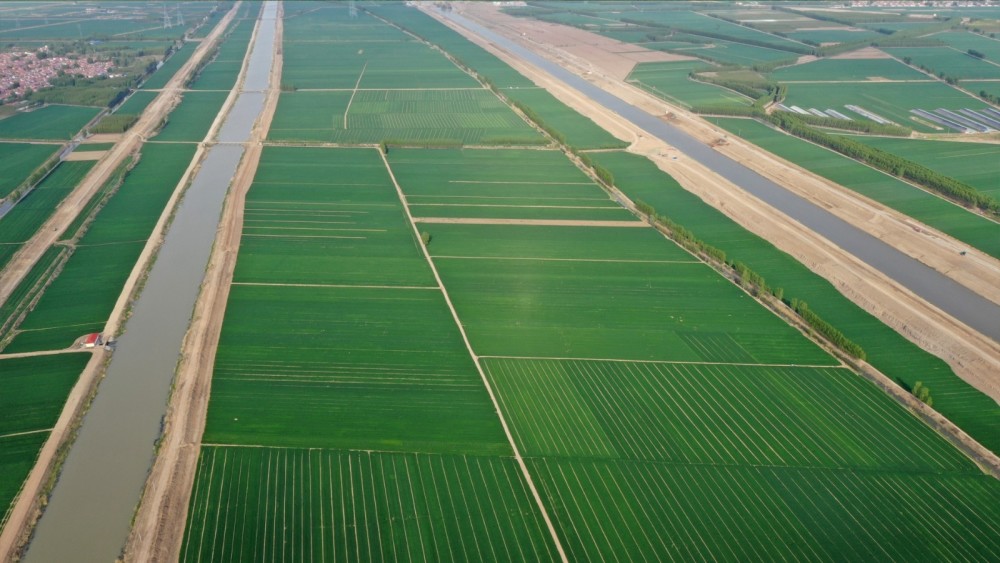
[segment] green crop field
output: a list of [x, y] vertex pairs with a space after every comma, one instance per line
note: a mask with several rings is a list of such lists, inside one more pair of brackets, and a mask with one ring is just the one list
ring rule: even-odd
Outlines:
[[712, 120], [730, 131], [775, 154], [830, 180], [910, 216], [944, 232], [990, 255], [1000, 258], [1000, 225], [930, 193], [829, 150], [775, 130], [751, 120], [721, 118]]
[[441, 455], [414, 453], [349, 452], [272, 448], [205, 447], [202, 452], [180, 561], [233, 560], [399, 561], [404, 560], [445, 561], [554, 561], [558, 558], [552, 540], [512, 458]]
[[952, 47], [962, 52], [966, 52], [971, 49], [984, 54], [986, 59], [995, 63], [1000, 62], [1000, 40], [968, 32], [946, 32], [934, 35], [931, 37], [943, 41]]
[[[4, 267], [23, 242], [27, 241], [51, 215], [57, 206], [75, 187], [80, 180], [94, 165], [93, 161], [62, 162], [44, 181], [43, 181], [0, 220], [0, 270]], [[0, 149], [8, 145], [0, 144]]]
[[158, 70], [143, 83], [142, 88], [146, 90], [150, 90], [163, 88], [168, 82], [192, 56], [197, 46], [193, 43], [189, 43], [184, 45], [181, 49], [173, 53], [162, 65]]
[[808, 63], [781, 68], [770, 74], [772, 78], [781, 82], [810, 81], [853, 81], [877, 79], [898, 80], [923, 80], [930, 81], [934, 79], [898, 61], [891, 59], [870, 59], [866, 60], [846, 59], [827, 59], [816, 60]]
[[796, 105], [805, 108], [832, 108], [857, 119], [862, 119], [844, 108], [849, 104], [858, 106], [901, 125], [922, 131], [931, 132], [935, 131], [913, 119], [910, 109], [932, 110], [939, 108], [955, 110], [964, 108], [979, 109], [986, 107], [983, 102], [940, 82], [922, 83], [872, 82], [833, 84], [818, 83], [810, 84], [804, 83], [789, 85], [785, 106]]
[[280, 141], [311, 141], [345, 143], [376, 143], [386, 140], [406, 142], [449, 142], [469, 144], [543, 144], [545, 139], [507, 107], [491, 92], [485, 89], [461, 90], [360, 90], [353, 97], [351, 92], [298, 92], [282, 94], [268, 138]]
[[159, 93], [151, 91], [140, 90], [133, 93], [115, 112], [119, 114], [140, 115]]
[[48, 288], [37, 305], [20, 326], [14, 340], [3, 350], [9, 353], [66, 348], [79, 336], [103, 329], [124, 284], [176, 185], [194, 154], [195, 146], [183, 144], [161, 144], [144, 146], [142, 159], [131, 172], [122, 186], [99, 213], [61, 273]]
[[[575, 220], [636, 221], [635, 217], [613, 202], [608, 195], [556, 151], [520, 150], [444, 150], [392, 149], [388, 158], [406, 194], [411, 213], [417, 218], [444, 217], [475, 218]], [[426, 226], [427, 230], [433, 231], [433, 226]]]
[[[31, 173], [41, 165], [60, 148], [58, 145], [44, 144], [10, 143], [0, 143], [0, 199], [6, 197], [26, 180]], [[1, 126], [5, 121], [0, 121]]]
[[[65, 354], [61, 355], [0, 360], [0, 409], [4, 414], [0, 424], [0, 507], [5, 513], [15, 500], [25, 479], [34, 465], [40, 450], [60, 414], [69, 391], [76, 382], [84, 366], [90, 359], [90, 354]], [[5, 518], [0, 523], [1, 529]]]
[[47, 105], [39, 109], [28, 112], [20, 112], [10, 117], [0, 120], [0, 139], [59, 140], [65, 141], [70, 139], [79, 132], [81, 128], [97, 115], [99, 111], [97, 108], [76, 106], [56, 105]]
[[922, 381], [932, 389], [936, 409], [993, 451], [1000, 451], [1000, 411], [995, 402], [955, 375], [944, 362], [916, 346], [844, 297], [828, 282], [766, 241], [749, 233], [726, 216], [683, 189], [671, 178], [643, 157], [622, 152], [594, 154], [596, 160], [614, 173], [617, 187], [632, 199], [642, 200], [680, 223], [702, 240], [725, 251], [729, 259], [744, 262], [753, 270], [762, 275], [770, 286], [784, 288], [786, 299], [797, 298], [808, 302], [811, 308], [855, 342], [862, 343], [872, 365], [905, 387], [910, 388], [918, 381]]
[[490, 380], [496, 384], [502, 409], [510, 416], [516, 440], [527, 456], [564, 457], [600, 457], [697, 465], [881, 469], [978, 474], [973, 463], [879, 389], [846, 369], [607, 361], [488, 359], [484, 363]]
[[[837, 43], [848, 43], [865, 40], [874, 40], [880, 36], [878, 33], [868, 30], [853, 28], [845, 28], [843, 29], [835, 29], [794, 31], [785, 33], [786, 37], [800, 41], [820, 44]], [[812, 25], [822, 25], [818, 21]]]
[[153, 138], [157, 141], [178, 141], [199, 142], [203, 140], [228, 95], [228, 92], [193, 92], [189, 91], [184, 94], [182, 102], [169, 114], [167, 123], [159, 133]]
[[1000, 199], [1000, 186], [995, 168], [1000, 159], [1000, 145], [993, 144], [937, 141], [878, 137], [856, 136], [854, 139], [869, 145], [904, 157], [946, 175], [967, 183], [981, 192], [990, 194]]
[[215, 59], [203, 68], [189, 87], [196, 90], [231, 90], [235, 84], [248, 48], [249, 41], [256, 21], [247, 19], [238, 22], [225, 41], [220, 47]]
[[251, 283], [303, 283], [431, 286], [434, 281], [382, 161], [375, 149], [330, 149], [267, 147], [264, 152], [254, 183], [247, 196], [243, 235], [235, 281]]
[[503, 91], [504, 95], [510, 99], [521, 103], [529, 107], [542, 118], [545, 124], [564, 135], [566, 144], [577, 149], [621, 148], [627, 145], [627, 143], [616, 138], [593, 122], [562, 103], [542, 88], [511, 88]]
[[696, 105], [701, 106], [749, 105], [752, 101], [745, 96], [721, 87], [692, 80], [688, 76], [691, 71], [711, 70], [710, 66], [700, 61], [682, 61], [684, 62], [643, 63], [635, 67], [629, 77], [629, 81], [637, 84], [670, 102], [689, 108]]
[[972, 56], [965, 52], [947, 47], [911, 47], [909, 48], [895, 48], [885, 49], [885, 51], [900, 59], [908, 58], [912, 60], [912, 64], [928, 68], [935, 73], [942, 72], [948, 76], [963, 79], [995, 79], [1000, 78], [1000, 67]]

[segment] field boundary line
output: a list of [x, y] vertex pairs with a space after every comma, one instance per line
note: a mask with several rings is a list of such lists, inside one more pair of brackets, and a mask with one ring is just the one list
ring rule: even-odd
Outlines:
[[595, 184], [592, 182], [544, 182], [522, 181], [487, 181], [465, 180], [448, 180], [448, 183], [463, 184], [487, 184], [510, 185], [570, 185], [591, 186]]
[[[94, 349], [76, 348], [69, 347], [63, 349], [26, 352], [0, 354], [0, 360], [20, 358], [55, 355], [71, 353], [92, 352]], [[43, 329], [34, 329], [38, 331]], [[18, 331], [21, 332], [28, 332], [26, 331]]]
[[[261, 286], [292, 287], [317, 288], [352, 288], [375, 289], [395, 289], [418, 290], [440, 290], [439, 286], [395, 286], [391, 285], [337, 284], [306, 284], [284, 283], [248, 282], [233, 282], [229, 285], [236, 286]], [[0, 354], [0, 358], [4, 357]]]
[[514, 260], [537, 261], [566, 262], [596, 262], [619, 263], [638, 263], [661, 264], [702, 264], [704, 263], [696, 260], [651, 260], [629, 259], [601, 259], [579, 258], [563, 258], [529, 257], [489, 256], [466, 256], [444, 255], [434, 255], [433, 258], [438, 259], [459, 259], [482, 260]]
[[616, 211], [622, 208], [618, 206], [610, 206], [606, 205], [600, 206], [582, 206], [560, 205], [521, 205], [497, 203], [450, 203], [429, 202], [425, 203], [415, 203], [410, 205], [421, 207], [474, 207], [497, 208], [504, 208], [523, 209], [527, 208], [546, 209], [577, 209], [600, 210], [611, 210]]
[[698, 365], [742, 366], [749, 367], [780, 367], [822, 369], [850, 369], [841, 364], [833, 365], [799, 364], [750, 363], [740, 362], [683, 361], [669, 360], [647, 360], [600, 358], [556, 357], [516, 356], [494, 355], [484, 355], [479, 357], [485, 359], [535, 360], [566, 361], [601, 362], [635, 363], [644, 364]]
[[8, 434], [0, 435], [0, 439], [15, 437], [20, 436], [29, 435], [47, 432], [51, 432], [55, 428], [48, 428], [44, 429], [18, 432]]
[[[567, 220], [525, 219], [479, 218], [420, 217], [414, 219], [411, 214], [411, 219], [414, 223], [437, 224], [471, 224], [494, 225], [526, 225], [579, 227], [644, 228], [650, 228], [649, 224], [638, 219], [633, 221]], [[409, 208], [407, 210], [409, 216]]]
[[[496, 412], [504, 432], [512, 449], [514, 457], [520, 468], [562, 561], [568, 563], [568, 558], [543, 501], [513, 437], [510, 428], [502, 411], [495, 393], [468, 338], [467, 334], [433, 261], [425, 245], [420, 243], [420, 249], [434, 276], [455, 322], [456, 326], [481, 378]], [[405, 211], [415, 237], [420, 241], [420, 234], [417, 228], [416, 223], [409, 209], [405, 195], [397, 181], [391, 167], [382, 150], [377, 151], [383, 162]]]
[[359, 86], [364, 74], [367, 67], [367, 62], [366, 60], [357, 80], [350, 99], [345, 110], [343, 118], [343, 127], [346, 131], [348, 128], [348, 114], [354, 98], [358, 92]]

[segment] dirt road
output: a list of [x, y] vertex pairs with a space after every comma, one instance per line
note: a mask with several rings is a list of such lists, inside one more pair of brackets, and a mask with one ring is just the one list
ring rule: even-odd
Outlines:
[[164, 434], [125, 549], [125, 561], [175, 561], [179, 557], [208, 405], [212, 370], [241, 237], [245, 198], [254, 176], [279, 97], [282, 62], [282, 7], [278, 6], [274, 57], [264, 107], [247, 144], [243, 158], [229, 189], [216, 240], [189, 329], [185, 339], [170, 401], [164, 423]]
[[[844, 295], [923, 348], [947, 361], [959, 376], [1000, 403], [1000, 345], [930, 305], [868, 265], [690, 159], [671, 157], [678, 152], [565, 84], [464, 29], [442, 20], [446, 24], [494, 54], [574, 109], [587, 116], [619, 138], [633, 143], [629, 150], [645, 156], [674, 177], [681, 185], [755, 234], [765, 238], [832, 283]], [[922, 261], [994, 301], [998, 301], [996, 279], [1000, 279], [1000, 263], [987, 257], [956, 264], [962, 244], [923, 225], [914, 230], [915, 221], [786, 163], [752, 145], [731, 138], [720, 150], [745, 164], [753, 163], [756, 170]], [[627, 101], [659, 116], [669, 111], [676, 117], [670, 122], [708, 143], [724, 135], [710, 124], [616, 79], [609, 73], [580, 66], [580, 57], [568, 52], [575, 48], [557, 24], [545, 24], [544, 32], [522, 36], [519, 19], [501, 14], [496, 7], [486, 3], [455, 3], [456, 9], [479, 23], [563, 65]], [[574, 37], [584, 32], [573, 30]]]
[[[191, 73], [221, 35], [235, 15], [239, 7], [238, 2], [222, 19], [195, 51], [190, 59], [167, 84], [167, 88], [152, 102], [129, 134], [122, 138], [88, 174], [60, 206], [54, 215], [22, 249], [3, 272], [0, 278], [0, 302], [4, 301], [45, 250], [60, 237], [65, 229], [124, 159], [141, 146], [145, 136], [154, 131], [167, 112], [178, 102], [181, 88]], [[68, 396], [65, 406], [23, 487], [0, 536], [0, 561], [9, 561], [24, 547], [44, 505], [43, 493], [45, 485], [56, 465], [60, 452], [73, 437], [88, 400], [92, 395], [103, 373], [108, 355], [104, 349], [97, 349]], [[133, 273], [123, 290], [123, 295], [132, 295], [139, 276]], [[108, 325], [117, 326], [124, 312], [124, 307], [116, 306]], [[150, 243], [137, 264], [136, 270], [143, 270], [151, 257]], [[162, 218], [150, 240], [159, 239], [164, 219]]]

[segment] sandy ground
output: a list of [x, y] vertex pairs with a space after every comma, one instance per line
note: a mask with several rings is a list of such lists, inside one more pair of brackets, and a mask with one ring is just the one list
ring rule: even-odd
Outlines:
[[875, 47], [865, 47], [860, 49], [839, 54], [829, 57], [831, 59], [847, 59], [860, 60], [883, 59], [888, 59], [893, 57]]
[[[55, 214], [21, 250], [0, 276], [0, 302], [4, 301], [45, 250], [58, 238], [92, 196], [109, 177], [122, 160], [140, 147], [142, 142], [158, 125], [167, 111], [175, 105], [183, 85], [190, 74], [208, 52], [235, 15], [238, 5], [233, 7], [199, 46], [188, 61], [168, 83], [166, 88], [149, 106], [128, 134], [120, 138], [120, 142], [103, 157], [59, 207]], [[54, 468], [58, 453], [73, 437], [78, 422], [103, 373], [109, 354], [102, 348], [94, 351], [93, 356], [68, 396], [67, 401], [27, 480], [0, 536], [0, 561], [12, 560], [27, 542], [30, 532], [41, 513], [44, 502], [40, 497], [44, 486]], [[160, 236], [164, 219], [159, 223], [136, 267], [136, 271], [145, 269]], [[117, 326], [125, 311], [120, 298], [108, 324], [109, 328]], [[123, 296], [132, 296], [138, 277], [134, 271], [123, 291]], [[115, 333], [106, 329], [107, 334]]]
[[[626, 121], [531, 66], [459, 28], [464, 35], [482, 45], [561, 100], [625, 141], [634, 141], [630, 151], [644, 155], [679, 181], [681, 185], [755, 234], [762, 236], [831, 282], [844, 295], [923, 348], [946, 360], [958, 375], [1000, 403], [1000, 345], [935, 308], [869, 266], [690, 159], [672, 147], [639, 130]], [[847, 190], [812, 175], [744, 142], [731, 138], [719, 150], [757, 170], [943, 272], [997, 302], [1000, 266], [993, 258], [976, 256], [964, 263], [958, 253], [965, 246], [898, 213], [858, 197]], [[671, 113], [671, 122], [707, 142], [720, 139], [724, 134], [700, 119], [619, 81], [610, 73], [585, 74], [588, 68], [573, 65], [575, 56], [539, 43], [519, 31], [520, 20], [502, 15], [491, 4], [455, 4], [465, 14], [582, 75], [603, 88], [654, 114]], [[555, 30], [537, 37], [556, 36]]]
[[91, 161], [100, 160], [110, 151], [73, 151], [63, 160], [68, 161]]
[[242, 231], [245, 196], [252, 182], [280, 93], [282, 26], [281, 20], [282, 10], [279, 6], [274, 59], [264, 109], [253, 131], [227, 197], [217, 237], [188, 332], [182, 347], [182, 354], [164, 424], [164, 433], [125, 551], [125, 561], [175, 561], [179, 557], [208, 405], [212, 370]]

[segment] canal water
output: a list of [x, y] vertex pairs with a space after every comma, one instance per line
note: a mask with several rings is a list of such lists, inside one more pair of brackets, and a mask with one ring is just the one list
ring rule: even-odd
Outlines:
[[263, 108], [263, 90], [267, 87], [274, 45], [276, 3], [266, 3], [242, 90], [219, 133], [220, 144], [211, 147], [179, 206], [138, 302], [114, 353], [105, 378], [81, 428], [25, 557], [28, 562], [112, 562], [118, 557], [129, 532], [132, 517], [154, 457], [154, 445], [161, 432], [161, 423], [182, 340], [191, 316], [218, 227], [223, 201], [243, 152], [242, 142], [248, 141], [253, 124]]
[[679, 129], [611, 94], [557, 64], [454, 12], [440, 11], [439, 13], [520, 58], [536, 66], [653, 135], [674, 146], [687, 156], [706, 166], [737, 186], [784, 213], [886, 275], [915, 294], [995, 341], [1000, 342], [1000, 306], [874, 237], [713, 149]]

